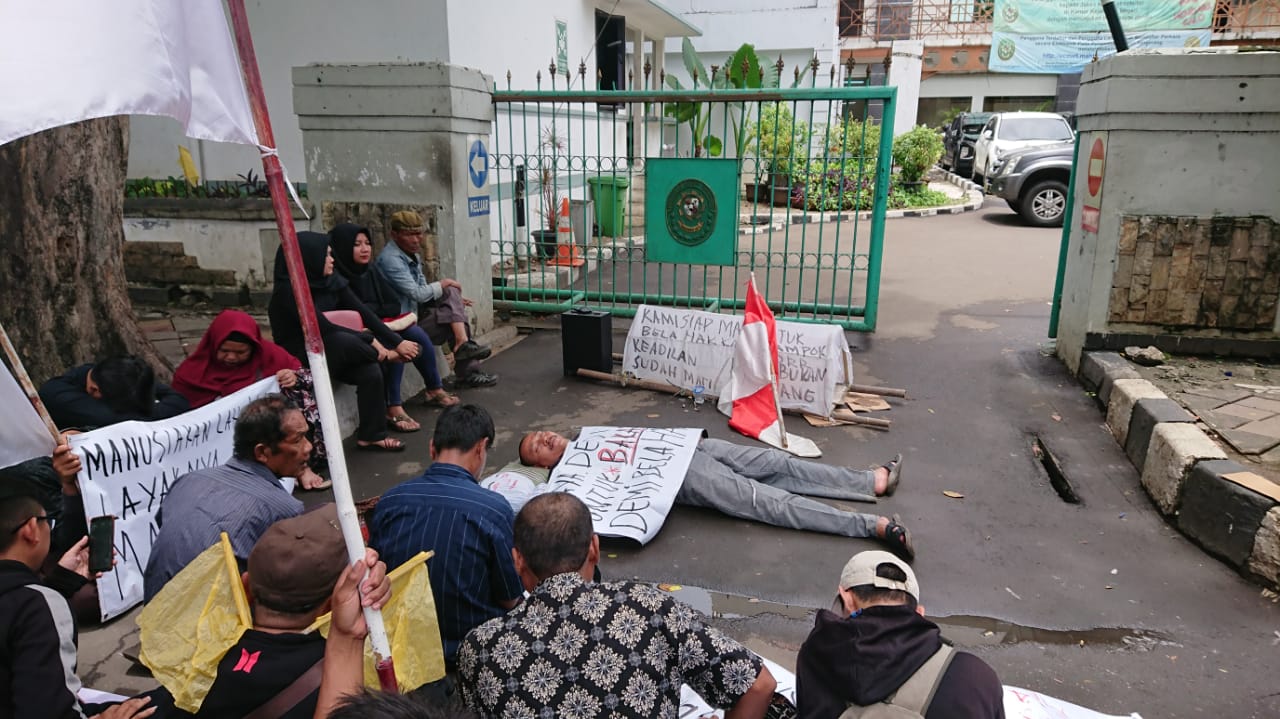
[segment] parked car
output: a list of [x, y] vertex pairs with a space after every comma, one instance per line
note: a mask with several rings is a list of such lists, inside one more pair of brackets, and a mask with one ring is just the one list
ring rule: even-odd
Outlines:
[[1029, 224], [1040, 227], [1061, 226], [1065, 211], [1074, 151], [1074, 141], [1065, 141], [1013, 152], [1005, 156], [995, 174], [988, 182], [991, 193], [1001, 197]]
[[944, 129], [944, 150], [940, 162], [941, 166], [963, 177], [969, 177], [972, 173], [975, 142], [992, 113], [980, 112], [966, 112], [955, 117]]
[[987, 180], [996, 173], [1003, 158], [1012, 152], [1036, 146], [1074, 140], [1074, 133], [1066, 119], [1057, 113], [1035, 112], [1008, 112], [995, 114], [988, 120], [975, 144], [972, 180], [986, 189]]

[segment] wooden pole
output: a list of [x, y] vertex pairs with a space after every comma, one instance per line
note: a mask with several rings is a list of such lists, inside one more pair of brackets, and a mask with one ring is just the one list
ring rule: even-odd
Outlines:
[[908, 395], [905, 389], [854, 384], [847, 386], [850, 391], [861, 393], [904, 398]]
[[[282, 167], [274, 150], [275, 144], [245, 8], [244, 0], [228, 0], [234, 36], [251, 109], [261, 146], [269, 150], [262, 153], [264, 174], [270, 190], [272, 205], [302, 329], [317, 402], [340, 525], [351, 563], [363, 560], [365, 548], [349, 480], [334, 397], [315, 311], [298, 244]], [[364, 614], [374, 654], [381, 690], [397, 694], [398, 688], [390, 646], [381, 611], [365, 607]]]
[[0, 343], [7, 358], [12, 371], [33, 407], [42, 420], [57, 444], [63, 443], [63, 437], [49, 414], [2, 324], [0, 324]]
[[[576, 372], [579, 377], [613, 383], [623, 387], [632, 387], [675, 395], [687, 392], [682, 387], [646, 380], [624, 378], [616, 375], [583, 368], [579, 368]], [[832, 415], [839, 421], [880, 429], [887, 429], [891, 427], [893, 421], [860, 416], [848, 410], [835, 410]], [[784, 413], [801, 416], [805, 414], [799, 410], [784, 409]], [[714, 395], [704, 395], [707, 402], [714, 404], [719, 398]]]

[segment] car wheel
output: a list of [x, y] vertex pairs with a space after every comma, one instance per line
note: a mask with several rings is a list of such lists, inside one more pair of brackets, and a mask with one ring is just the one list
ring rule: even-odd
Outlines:
[[1024, 193], [1020, 205], [1019, 212], [1028, 223], [1040, 227], [1062, 226], [1067, 200], [1067, 186], [1059, 180], [1045, 180], [1035, 184]]

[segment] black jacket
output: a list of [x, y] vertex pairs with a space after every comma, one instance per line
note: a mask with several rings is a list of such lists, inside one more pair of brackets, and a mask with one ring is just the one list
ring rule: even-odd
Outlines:
[[87, 364], [68, 370], [64, 375], [49, 380], [41, 386], [38, 393], [58, 428], [89, 430], [131, 420], [147, 421], [168, 418], [185, 412], [191, 408], [186, 398], [162, 383], [155, 383], [155, 402], [150, 416], [118, 412], [110, 407], [103, 401], [95, 398], [86, 392], [86, 380], [93, 365]]
[[[393, 349], [402, 341], [399, 336], [387, 328], [378, 316], [356, 297], [343, 277], [336, 273], [326, 276], [323, 272], [329, 247], [329, 238], [325, 234], [304, 231], [297, 234], [299, 244], [321, 335], [327, 343], [330, 337], [338, 333], [361, 334], [328, 321], [322, 313], [334, 310], [351, 310], [360, 314], [366, 329], [388, 349]], [[282, 247], [276, 253], [273, 291], [268, 308], [268, 313], [273, 340], [299, 359], [306, 367], [308, 363], [305, 346], [305, 339]], [[377, 352], [370, 345], [365, 356], [371, 361], [377, 361]], [[366, 341], [370, 341], [369, 335], [363, 334]]]
[[[895, 692], [942, 644], [939, 627], [906, 606], [872, 606], [851, 619], [825, 610], [818, 611], [814, 628], [797, 655], [797, 705], [801, 719], [836, 719], [851, 703], [864, 706], [882, 701]], [[1003, 689], [995, 672], [979, 658], [964, 652], [957, 652], [943, 677], [925, 719], [1003, 719]]]
[[347, 280], [353, 293], [379, 317], [385, 319], [397, 317], [401, 314], [401, 305], [399, 297], [393, 288], [387, 286], [379, 273], [373, 270], [371, 262], [361, 265], [355, 262], [353, 255], [356, 239], [359, 234], [364, 234], [368, 238], [373, 237], [368, 229], [351, 223], [342, 223], [335, 226], [329, 233], [331, 248], [335, 262], [335, 271]]
[[44, 582], [27, 566], [17, 561], [0, 560], [0, 698], [0, 719], [60, 719], [83, 716], [76, 694], [81, 684], [76, 675], [76, 630], [71, 611], [64, 596], [83, 585], [84, 579], [60, 567]]

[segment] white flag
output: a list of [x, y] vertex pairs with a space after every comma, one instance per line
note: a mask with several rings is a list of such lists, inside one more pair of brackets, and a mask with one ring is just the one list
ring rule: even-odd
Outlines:
[[0, 468], [7, 467], [32, 458], [51, 455], [55, 446], [55, 442], [40, 417], [31, 404], [22, 388], [4, 363], [0, 361], [0, 407], [6, 408], [0, 415]]
[[187, 137], [260, 146], [221, 0], [16, 0], [0, 4], [0, 27], [5, 29], [5, 41], [0, 44], [0, 94], [5, 108], [0, 114], [0, 145], [40, 131], [83, 120], [125, 114], [171, 116], [184, 126]]

